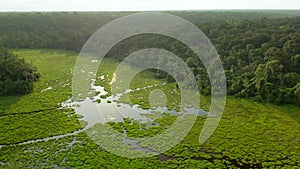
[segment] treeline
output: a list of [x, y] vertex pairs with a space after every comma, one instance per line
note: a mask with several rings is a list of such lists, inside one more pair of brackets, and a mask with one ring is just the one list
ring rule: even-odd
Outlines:
[[260, 101], [272, 102], [278, 104], [283, 104], [290, 103], [300, 106], [300, 18], [291, 18], [289, 19], [283, 19], [271, 20], [267, 19], [247, 21], [231, 21], [215, 23], [206, 25], [203, 29], [211, 39], [222, 59], [224, 67], [226, 71], [228, 88], [228, 94], [235, 95], [240, 97], [253, 98]]
[[[259, 101], [263, 101], [272, 102], [278, 104], [292, 104], [300, 106], [300, 18], [293, 18], [271, 19], [269, 18], [278, 18], [289, 15], [294, 16], [299, 16], [299, 11], [291, 11], [284, 14], [279, 12], [277, 15], [273, 12], [264, 12], [260, 11], [254, 12], [248, 11], [246, 12], [185, 12], [173, 13], [183, 17], [192, 22], [202, 30], [209, 38], [216, 48], [222, 60], [227, 78], [228, 90], [228, 94], [240, 97], [253, 98]], [[113, 19], [128, 14], [123, 12], [117, 13], [78, 13], [4, 13], [0, 14], [0, 46], [12, 48], [58, 48], [70, 50], [79, 51], [88, 38], [99, 28]], [[117, 45], [108, 53], [108, 57], [113, 57], [121, 59], [135, 51], [145, 48], [154, 47], [164, 48], [180, 56], [192, 68], [199, 83], [199, 88], [203, 94], [210, 94], [210, 83], [206, 71], [199, 60], [192, 51], [180, 42], [170, 38], [156, 35], [140, 35], [123, 41]], [[172, 80], [166, 73], [160, 71], [156, 71], [158, 77], [166, 77]]]
[[25, 62], [24, 59], [21, 59], [17, 56], [13, 54], [10, 50], [6, 49], [0, 49], [0, 96], [9, 95], [18, 95], [30, 93], [33, 89], [33, 82], [39, 79], [39, 75], [34, 67], [30, 64]]
[[[131, 12], [34, 12], [30, 13], [0, 13], [0, 46], [13, 49], [20, 48], [44, 48], [73, 50], [79, 52], [86, 41], [94, 32], [107, 23], [119, 17], [133, 13]], [[205, 23], [235, 19], [242, 20], [250, 20], [262, 18], [278, 18], [300, 16], [300, 11], [282, 11], [276, 10], [264, 11], [255, 10], [251, 11], [202, 11], [198, 12], [196, 11], [192, 12], [188, 11], [167, 12], [186, 19], [193, 23]]]
[[62, 49], [77, 51], [78, 52], [82, 47], [85, 42], [91, 35], [94, 32], [107, 22], [111, 21], [115, 17], [107, 15], [101, 16], [103, 15], [89, 14], [88, 16], [84, 13], [79, 14], [77, 13], [0, 13], [0, 46], [8, 48], [18, 49], [19, 48], [33, 48], [31, 49], [39, 48]]
[[[237, 20], [214, 22], [202, 24], [197, 24], [209, 38], [216, 48], [219, 54], [223, 64], [227, 78], [228, 94], [245, 98], [252, 98], [258, 101], [264, 101], [279, 104], [294, 104], [300, 106], [300, 18], [268, 19], [240, 21]], [[121, 60], [126, 56], [138, 50], [148, 48], [164, 48], [181, 57], [193, 71], [199, 83], [200, 92], [207, 95], [211, 93], [210, 82], [206, 70], [197, 56], [189, 48], [178, 41], [164, 36], [147, 34], [132, 37], [119, 43], [108, 54], [108, 56], [117, 58]], [[157, 77], [161, 77], [173, 80], [167, 73], [161, 71], [155, 70]], [[162, 60], [166, 66], [176, 67], [176, 63], [170, 63]]]

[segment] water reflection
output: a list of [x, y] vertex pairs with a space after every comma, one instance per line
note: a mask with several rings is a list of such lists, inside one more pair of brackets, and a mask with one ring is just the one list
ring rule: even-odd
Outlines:
[[[156, 87], [162, 85], [166, 85], [166, 83], [152, 85], [141, 88], [134, 89], [127, 89], [124, 93], [120, 93], [116, 95], [105, 98], [100, 98], [108, 93], [103, 86], [95, 86], [95, 80], [93, 78], [91, 86], [90, 97], [86, 97], [85, 99], [77, 101], [71, 98], [61, 104], [61, 109], [66, 108], [74, 108], [76, 114], [80, 115], [80, 120], [87, 122], [87, 125], [82, 129], [70, 133], [38, 139], [26, 141], [18, 144], [20, 145], [39, 142], [42, 141], [47, 141], [51, 139], [57, 139], [62, 138], [68, 136], [76, 135], [81, 132], [85, 131], [89, 128], [93, 126], [97, 123], [103, 124], [109, 122], [123, 122], [124, 118], [130, 118], [141, 122], [142, 123], [146, 123], [146, 129], [147, 127], [159, 125], [153, 121], [156, 120], [146, 115], [153, 114], [161, 114], [166, 113], [172, 115], [180, 115], [180, 113], [174, 110], [168, 110], [167, 107], [155, 107], [151, 109], [143, 109], [139, 108], [139, 105], [133, 105], [122, 103], [117, 102], [123, 95], [135, 91], [143, 90], [149, 88]], [[201, 109], [195, 108], [184, 108], [182, 113], [189, 114], [195, 114], [195, 111], [198, 116], [207, 116], [209, 113]], [[133, 144], [135, 143], [128, 139], [123, 141], [128, 144]], [[99, 78], [104, 80], [104, 75]], [[0, 145], [0, 150], [3, 146], [7, 145]], [[95, 96], [93, 96], [94, 93], [99, 93]], [[126, 130], [124, 134], [126, 135]]]
[[[147, 124], [151, 123], [154, 119], [149, 118], [146, 114], [152, 114], [156, 113], [160, 114], [165, 113], [172, 115], [178, 115], [181, 113], [189, 114], [193, 114], [197, 113], [197, 115], [206, 115], [209, 113], [201, 109], [195, 108], [183, 108], [182, 112], [178, 112], [174, 110], [168, 110], [167, 107], [155, 107], [151, 109], [145, 109], [139, 108], [139, 105], [133, 105], [122, 103], [118, 103], [118, 101], [122, 96], [122, 95], [130, 93], [130, 92], [142, 90], [163, 85], [166, 85], [166, 83], [152, 85], [141, 88], [132, 89], [128, 89], [121, 93], [117, 94], [114, 96], [110, 96], [106, 98], [100, 97], [107, 94], [108, 92], [104, 90], [104, 86], [98, 86], [94, 85], [96, 80], [94, 78], [92, 81], [90, 95], [97, 93], [97, 95], [88, 97], [83, 100], [76, 102], [69, 100], [61, 105], [64, 107], [70, 107], [74, 108], [76, 113], [82, 116], [82, 120], [86, 121], [88, 123], [86, 127], [88, 128], [95, 125], [96, 123], [117, 122], [123, 122], [123, 118], [130, 118]], [[99, 77], [103, 80], [104, 76]]]

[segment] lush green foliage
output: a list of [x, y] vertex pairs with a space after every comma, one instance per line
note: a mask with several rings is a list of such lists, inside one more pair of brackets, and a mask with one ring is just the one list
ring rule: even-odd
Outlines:
[[72, 74], [71, 72], [74, 66], [76, 59], [76, 53], [58, 50], [21, 50], [13, 52], [24, 57], [25, 61], [31, 61], [32, 64], [37, 66], [38, 69], [41, 76], [39, 80], [33, 84], [34, 86], [34, 92], [27, 95], [20, 96], [16, 96], [0, 97], [0, 115], [22, 113], [45, 110], [51, 109], [55, 109], [60, 106], [60, 104], [68, 99], [71, 95], [71, 88]]
[[[113, 13], [103, 12], [61, 12], [59, 13], [37, 12], [35, 13], [0, 13], [0, 23], [1, 27], [0, 32], [0, 46], [4, 46], [8, 48], [34, 48], [41, 48], [64, 49], [78, 51], [80, 50], [85, 42], [90, 36], [93, 33], [102, 26], [116, 18], [130, 14], [129, 12], [117, 12]], [[181, 11], [183, 12], [168, 12], [174, 14], [189, 20], [194, 23], [203, 23], [215, 21], [237, 19], [241, 20], [248, 19], [271, 18], [280, 18], [300, 16], [299, 11], [227, 11], [187, 12]]]
[[[300, 24], [299, 11], [219, 11], [197, 12], [185, 12], [169, 12], [182, 17], [190, 21], [200, 28], [209, 38], [216, 48], [222, 60], [227, 76], [228, 94], [246, 98], [254, 98], [254, 100], [272, 102], [278, 104], [292, 104], [299, 105], [300, 93], [300, 77], [299, 73], [300, 61], [300, 53], [299, 49], [300, 43], [299, 36]], [[128, 12], [106, 13], [74, 13], [4, 13], [0, 14], [0, 46], [12, 48], [58, 48], [79, 51], [87, 39], [99, 28], [113, 19], [129, 14]], [[201, 93], [206, 95], [210, 94], [210, 82], [207, 75], [206, 70], [201, 64], [200, 60], [196, 58], [192, 51], [180, 42], [163, 36], [141, 35], [142, 36], [133, 37], [123, 41], [110, 51], [108, 56], [121, 59], [135, 51], [145, 48], [152, 47], [165, 48], [181, 57], [193, 70], [199, 82], [199, 86]], [[170, 81], [174, 80], [168, 75], [160, 71], [156, 71], [156, 76], [162, 78], [166, 78]], [[175, 66], [171, 64], [166, 66]]]
[[[257, 103], [247, 99], [240, 99], [228, 96], [224, 114], [219, 126], [213, 136], [204, 145], [199, 145], [198, 139], [205, 117], [199, 117], [192, 129], [180, 144], [161, 155], [149, 158], [133, 159], [117, 156], [106, 151], [94, 142], [84, 133], [80, 133], [74, 136], [69, 136], [62, 138], [21, 145], [2, 146], [0, 156], [0, 168], [53, 168], [57, 167], [76, 168], [299, 168], [299, 146], [300, 124], [299, 107], [289, 105], [281, 106]], [[77, 129], [76, 116], [69, 110], [54, 110], [49, 111], [7, 115], [1, 117], [1, 138], [8, 138], [8, 133], [12, 139], [2, 139], [2, 143], [10, 143], [50, 136], [73, 131]], [[64, 83], [71, 78], [69, 70], [73, 65], [77, 56], [70, 52], [54, 50], [23, 50], [16, 53], [22, 54], [26, 59], [32, 59], [43, 76], [36, 84], [40, 89], [44, 89], [52, 80], [56, 83]], [[157, 117], [153, 115], [156, 119], [151, 127], [147, 128], [127, 118], [124, 123], [110, 123], [116, 130], [122, 133], [125, 127], [129, 136], [141, 138], [145, 136], [151, 136], [158, 133], [173, 122], [175, 116], [164, 115]], [[41, 99], [46, 99], [50, 102], [58, 102], [70, 96], [70, 86], [65, 87], [53, 85], [53, 89], [43, 92], [35, 91], [31, 94], [40, 94]], [[152, 72], [143, 72], [134, 79], [131, 88], [143, 87], [143, 81], [146, 85], [164, 82], [164, 79], [156, 79]], [[33, 111], [37, 103], [26, 96], [20, 96], [17, 100], [9, 101], [13, 103], [8, 109], [24, 112], [31, 106]], [[109, 78], [98, 83], [109, 83], [112, 77], [113, 69], [118, 62], [112, 59], [107, 59], [102, 66], [108, 67], [103, 73], [100, 66], [99, 75], [105, 74]], [[201, 97], [202, 107], [209, 107], [209, 99], [206, 97]], [[134, 102], [135, 95], [145, 94], [149, 91], [141, 90], [131, 94]], [[4, 104], [9, 97], [3, 97], [0, 101], [2, 110]], [[160, 88], [167, 90], [175, 84], [171, 83]], [[23, 110], [18, 100], [28, 104]], [[56, 69], [47, 67], [55, 62], [57, 66]], [[58, 91], [66, 91], [66, 95], [60, 95]], [[54, 108], [50, 103], [44, 108]], [[145, 99], [141, 106], [147, 103]], [[45, 123], [37, 121], [38, 118]]]
[[[205, 144], [199, 145], [198, 138], [206, 117], [199, 117], [191, 130], [181, 143], [161, 155], [148, 158], [134, 159], [117, 156], [103, 149], [92, 140], [83, 132], [72, 136], [27, 144], [16, 144], [21, 142], [63, 134], [70, 133], [81, 128], [76, 114], [70, 109], [56, 109], [71, 96], [72, 74], [77, 54], [69, 51], [57, 50], [13, 50], [15, 54], [21, 56], [21, 63], [30, 63], [36, 66], [41, 76], [39, 81], [33, 83], [34, 90], [27, 95], [17, 96], [0, 96], [0, 145], [7, 144], [11, 145], [0, 146], [0, 168], [119, 168], [299, 168], [300, 154], [299, 140], [300, 132], [300, 108], [293, 105], [284, 105], [280, 106], [269, 103], [261, 103], [256, 101], [266, 101], [280, 104], [289, 103], [299, 105], [300, 95], [299, 49], [300, 45], [299, 34], [300, 18], [273, 19], [299, 15], [299, 11], [220, 11], [218, 12], [169, 12], [188, 19], [202, 29], [210, 39], [220, 54], [227, 76], [229, 94], [245, 98], [229, 96], [222, 119], [213, 136]], [[0, 46], [12, 48], [58, 48], [79, 51], [83, 44], [91, 34], [103, 25], [113, 19], [130, 13], [0, 13]], [[118, 44], [108, 55], [99, 68], [97, 76], [104, 75], [105, 79], [97, 78], [96, 84], [101, 84], [109, 92], [104, 98], [110, 95], [110, 84], [114, 70], [121, 59], [137, 50], [150, 47], [158, 47], [167, 49], [178, 55], [192, 68], [198, 81], [201, 92], [200, 104], [202, 109], [209, 110], [210, 100], [208, 96], [210, 91], [209, 81], [205, 70], [193, 52], [176, 40], [161, 36], [140, 35], [130, 38]], [[155, 84], [169, 83], [163, 85], [128, 93], [132, 104], [138, 104], [143, 108], [149, 108], [150, 104], [148, 96], [154, 89], [159, 89], [164, 92], [168, 101], [167, 105], [169, 109], [176, 109], [180, 101], [180, 92], [169, 75], [160, 71], [152, 70], [142, 72], [133, 79], [130, 88], [134, 89]], [[163, 131], [172, 124], [176, 117], [165, 114], [152, 114], [148, 117], [155, 119], [150, 127], [128, 118], [124, 119], [124, 123], [107, 123], [122, 134], [125, 129], [127, 135], [141, 139], [146, 136], [153, 136]], [[128, 102], [121, 98], [120, 102]], [[11, 59], [18, 58], [12, 55]]]
[[0, 49], [0, 96], [7, 95], [20, 95], [29, 93], [33, 91], [33, 82], [38, 80], [39, 76], [39, 75], [33, 65], [26, 63], [24, 59], [19, 58], [10, 51], [6, 49]]
[[[299, 35], [300, 25], [300, 18], [292, 18], [290, 19], [283, 19], [271, 20], [267, 19], [248, 21], [227, 21], [198, 24], [197, 26], [203, 30], [217, 49], [223, 64], [227, 78], [228, 94], [246, 98], [253, 98], [258, 101], [272, 102], [278, 104], [294, 104], [299, 106], [300, 94], [300, 53], [299, 49], [300, 45]], [[109, 57], [117, 58], [120, 60], [137, 50], [148, 48], [164, 48], [181, 57], [193, 71], [199, 83], [199, 88], [202, 94], [206, 95], [210, 94], [210, 82], [206, 70], [197, 56], [189, 48], [178, 41], [161, 35], [146, 34], [129, 38], [121, 42], [112, 49], [108, 54]], [[159, 70], [154, 70], [157, 78], [167, 78], [168, 82], [174, 79], [168, 74]], [[176, 63], [167, 62], [162, 56], [160, 61], [170, 67], [176, 67]]]
[[[205, 117], [199, 117], [193, 128], [183, 142], [163, 155], [161, 159], [173, 161], [182, 160], [186, 162], [188, 161], [192, 164], [183, 164], [192, 168], [193, 164], [202, 166], [203, 167], [230, 168], [268, 168], [273, 167], [286, 168], [290, 168], [298, 166], [299, 154], [299, 122], [299, 109], [295, 106], [276, 106], [272, 104], [263, 104], [244, 99], [240, 99], [232, 97], [228, 97], [224, 114], [219, 127], [212, 137], [203, 145], [199, 145], [198, 140], [199, 134], [204, 123]], [[158, 118], [154, 123], [160, 125], [147, 128], [143, 125], [129, 119], [126, 119], [124, 123], [110, 123], [116, 130], [122, 133], [126, 130], [126, 135], [136, 137], [151, 136], [164, 130], [164, 127], [168, 125], [174, 120], [174, 116], [164, 115], [166, 116], [158, 116], [153, 113], [153, 118]], [[138, 104], [143, 108], [150, 108], [148, 97], [150, 91], [159, 88], [168, 96], [168, 101], [171, 100], [179, 105], [179, 93], [171, 93], [175, 86], [172, 82], [167, 84], [159, 87], [153, 87], [148, 89], [135, 91], [130, 93], [131, 104]], [[133, 89], [157, 83], [165, 82], [163, 78], [159, 81], [155, 78], [155, 74], [150, 72], [145, 71], [135, 77], [129, 87]], [[208, 111], [209, 103], [208, 98], [201, 96], [201, 107]], [[106, 60], [103, 65], [112, 65], [113, 68], [116, 63], [112, 60]], [[109, 73], [114, 73], [109, 69], [104, 69]], [[198, 159], [202, 164], [197, 163]], [[101, 75], [101, 68], [99, 71]]]
[[299, 38], [299, 33], [300, 23], [298, 17], [293, 19], [267, 20], [261, 20], [242, 22], [237, 21], [221, 23], [215, 23], [214, 26], [223, 27], [222, 32], [216, 29], [212, 29], [210, 34], [212, 41], [215, 45], [223, 61], [227, 76], [228, 94], [247, 98], [252, 97], [259, 101], [265, 101], [280, 104], [291, 103], [299, 106], [300, 94], [300, 66], [299, 47], [300, 43]]
[[[63, 102], [71, 96], [71, 71], [74, 65], [77, 56], [74, 53], [70, 52], [55, 50], [50, 51], [46, 50], [37, 50], [33, 51], [29, 50], [21, 50], [12, 52], [22, 56], [25, 58], [21, 61], [31, 61], [31, 63], [37, 66], [40, 71], [41, 76], [39, 80], [33, 84], [35, 89], [32, 93], [26, 95], [6, 96], [0, 97], [0, 127], [1, 125], [0, 145], [5, 144], [11, 144], [48, 137], [72, 132], [81, 128], [82, 128], [78, 121], [77, 115], [75, 115], [73, 110], [65, 109], [67, 110], [57, 110], [61, 103]], [[15, 57], [17, 55], [11, 55]]]
[[39, 139], [62, 134], [66, 133], [70, 133], [74, 131], [82, 128], [83, 127], [79, 124], [77, 115], [75, 115], [73, 110], [51, 110], [53, 111], [48, 110], [48, 111], [35, 112], [31, 113], [20, 114], [8, 116], [4, 116], [0, 117], [0, 130], [1, 134], [0, 141], [0, 145], [7, 144], [12, 144], [26, 141], [31, 140]]

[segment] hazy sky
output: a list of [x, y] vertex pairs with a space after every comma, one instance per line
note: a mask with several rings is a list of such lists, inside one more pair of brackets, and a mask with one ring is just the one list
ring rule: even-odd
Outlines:
[[212, 9], [300, 9], [300, 0], [0, 0], [0, 11], [122, 11], [145, 10], [189, 10]]

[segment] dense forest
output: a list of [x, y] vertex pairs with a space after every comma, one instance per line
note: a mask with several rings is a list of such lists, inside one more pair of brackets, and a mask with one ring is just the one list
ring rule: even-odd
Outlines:
[[39, 75], [36, 70], [32, 65], [27, 63], [22, 59], [19, 58], [10, 51], [7, 49], [0, 49], [0, 96], [7, 95], [14, 95], [25, 94], [30, 93], [33, 89], [33, 82], [39, 79]]
[[[236, 20], [228, 21], [223, 21], [201, 24], [197, 24], [207, 35], [216, 48], [221, 58], [227, 76], [228, 94], [246, 98], [252, 98], [258, 101], [264, 101], [279, 104], [291, 104], [300, 105], [300, 32], [300, 18], [291, 18], [289, 19], [264, 19], [249, 21], [240, 21]], [[146, 35], [139, 35], [123, 41], [114, 47], [108, 55], [111, 57], [122, 59], [135, 51], [140, 49], [153, 47], [160, 48], [164, 48], [180, 56], [193, 70], [199, 83], [200, 92], [206, 95], [210, 94], [210, 84], [206, 70], [199, 60], [191, 50], [180, 42], [173, 39], [162, 36]], [[172, 80], [166, 73], [156, 70], [158, 77], [168, 77]]]
[[[300, 18], [294, 18], [292, 19], [284, 19], [270, 20], [266, 19], [253, 21], [241, 22], [236, 22], [217, 23], [209, 25], [205, 28], [207, 33], [211, 38], [220, 55], [223, 62], [228, 80], [228, 91], [230, 95], [235, 95], [243, 97], [254, 97], [258, 100], [272, 102], [279, 104], [290, 103], [300, 105], [300, 50]], [[216, 29], [210, 30], [211, 25]], [[219, 31], [222, 27], [223, 31]]]
[[[216, 48], [221, 58], [227, 76], [228, 94], [248, 98], [252, 98], [258, 101], [264, 101], [279, 104], [292, 104], [300, 106], [300, 22], [299, 13], [295, 12], [275, 14], [267, 11], [264, 15], [258, 12], [248, 16], [246, 11], [243, 15], [233, 12], [220, 12], [208, 21], [203, 18], [208, 18], [209, 13], [185, 12], [170, 12], [189, 20], [201, 29], [208, 37]], [[4, 13], [0, 14], [0, 46], [14, 49], [27, 48], [47, 48], [72, 50], [78, 52], [89, 37], [98, 29], [105, 24], [114, 19], [130, 13], [125, 12], [105, 14], [107, 13], [74, 13], [26, 13], [22, 14], [10, 13]], [[133, 52], [148, 47], [156, 47], [165, 48], [174, 53], [180, 54], [181, 58], [192, 68], [200, 85], [200, 93], [210, 95], [210, 84], [205, 70], [200, 61], [195, 58], [194, 53], [185, 46], [176, 40], [161, 36], [152, 36], [142, 35], [127, 39], [117, 45], [107, 56], [121, 59]], [[156, 71], [158, 77], [167, 77], [169, 76], [160, 71]], [[144, 43], [140, 43], [142, 38]]]

